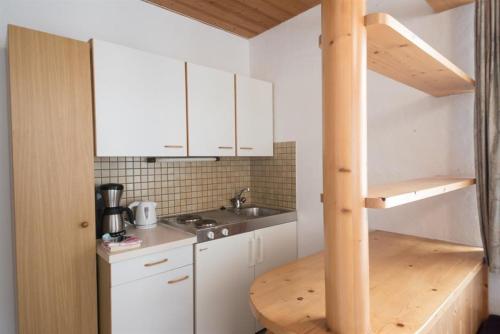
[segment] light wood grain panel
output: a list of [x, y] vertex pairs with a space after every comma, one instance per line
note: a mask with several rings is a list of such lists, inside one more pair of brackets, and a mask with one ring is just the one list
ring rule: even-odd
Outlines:
[[233, 23], [235, 26], [239, 26], [249, 31], [257, 32], [267, 27], [250, 16], [251, 13], [244, 13], [243, 15], [238, 12], [233, 11], [230, 6], [225, 5], [221, 2], [217, 1], [195, 0], [175, 0], [176, 2], [181, 3], [187, 6], [191, 6], [199, 12], [204, 13], [213, 17]]
[[426, 178], [410, 180], [381, 185], [370, 186], [368, 192], [368, 196], [365, 200], [365, 206], [368, 208], [389, 208], [405, 204], [440, 195], [467, 187], [475, 184], [475, 178], [433, 177], [431, 178]]
[[323, 205], [325, 238], [326, 312], [328, 327], [335, 333], [365, 334], [369, 332], [368, 224], [363, 201], [367, 190], [366, 147], [366, 32], [363, 23], [365, 12], [365, 0], [322, 0], [322, 34], [324, 43], [322, 49], [323, 105], [323, 180], [324, 200]]
[[186, 16], [237, 35], [247, 38], [251, 38], [319, 4], [321, 0], [219, 0], [215, 1], [209, 0], [145, 0], [145, 1]]
[[165, 9], [196, 20], [201, 22], [221, 29], [234, 34], [247, 38], [254, 36], [256, 32], [248, 29], [238, 23], [231, 22], [227, 20], [200, 11], [196, 8], [177, 1], [178, 0], [146, 0], [144, 1], [158, 6]]
[[112, 281], [111, 272], [111, 265], [98, 256], [98, 289], [99, 311], [99, 334], [112, 334], [112, 324], [111, 317], [112, 319], [111, 304], [111, 279]]
[[474, 2], [476, 0], [426, 0], [428, 4], [432, 7], [435, 12], [439, 12], [447, 10], [464, 5], [469, 4]]
[[[474, 333], [480, 320], [484, 318], [487, 299], [485, 291], [486, 280], [482, 249], [439, 241], [379, 231], [370, 233], [370, 285], [371, 311], [370, 316], [372, 333], [409, 333]], [[331, 332], [326, 331], [324, 276], [324, 254], [320, 253], [302, 259], [269, 272], [257, 278], [252, 285], [250, 293], [251, 304], [258, 320], [275, 334], [292, 333], [325, 334]], [[470, 331], [440, 331], [441, 326], [448, 328], [470, 328]]]
[[15, 230], [15, 241], [19, 329], [19, 334], [74, 333], [90, 334], [97, 332], [97, 313], [95, 240], [92, 108], [90, 48], [88, 43], [73, 40], [14, 26], [8, 26], [8, 46], [10, 81], [12, 148]]
[[[266, 0], [254, 0], [250, 1], [246, 0], [232, 0], [240, 3], [244, 3], [244, 5], [249, 7], [273, 18], [279, 22], [287, 21], [290, 17], [290, 13], [282, 9], [277, 7], [270, 3]], [[320, 1], [316, 0], [319, 5]]]
[[422, 334], [467, 334], [476, 333], [480, 325], [488, 316], [488, 298], [487, 279], [488, 271], [486, 266], [483, 266], [482, 270], [476, 274], [470, 277], [470, 281], [465, 281], [462, 289], [457, 290], [457, 293], [450, 295], [446, 307], [444, 307], [435, 314]]
[[368, 67], [372, 70], [395, 80], [437, 97], [470, 92], [474, 92], [474, 81], [468, 75], [392, 17], [384, 13], [374, 13], [366, 16], [365, 20], [368, 36]]

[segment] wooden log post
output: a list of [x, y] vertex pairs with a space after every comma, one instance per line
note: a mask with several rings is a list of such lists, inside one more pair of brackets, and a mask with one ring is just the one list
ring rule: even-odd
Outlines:
[[326, 251], [325, 269], [326, 273], [326, 311], [327, 325], [331, 332], [343, 334], [366, 334], [370, 332], [368, 234], [368, 227], [364, 199], [367, 193], [366, 150], [366, 30], [364, 24], [365, 0], [322, 0], [322, 39], [323, 107], [323, 166], [324, 220]]

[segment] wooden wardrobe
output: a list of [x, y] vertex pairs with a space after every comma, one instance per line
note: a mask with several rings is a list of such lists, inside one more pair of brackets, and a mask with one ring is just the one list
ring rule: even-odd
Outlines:
[[19, 334], [97, 333], [97, 318], [94, 191], [91, 68], [90, 47], [87, 43], [14, 26], [8, 26], [8, 51], [10, 79], [11, 135], [13, 174], [13, 196], [18, 317]]

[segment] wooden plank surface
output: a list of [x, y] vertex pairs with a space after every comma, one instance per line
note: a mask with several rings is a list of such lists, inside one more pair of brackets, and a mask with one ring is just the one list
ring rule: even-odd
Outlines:
[[368, 68], [383, 75], [437, 97], [472, 92], [474, 91], [474, 81], [468, 75], [392, 17], [384, 13], [373, 13], [364, 17], [368, 35]]
[[447, 10], [464, 5], [469, 4], [474, 2], [476, 0], [426, 0], [428, 4], [432, 7], [435, 12], [439, 12]]
[[14, 26], [8, 26], [8, 44], [11, 102], [14, 224], [17, 279], [18, 328], [20, 334], [57, 333], [91, 334], [97, 332], [97, 305], [94, 172], [90, 47], [87, 43]]
[[381, 185], [370, 186], [368, 192], [368, 196], [365, 200], [365, 207], [382, 209], [389, 208], [413, 202], [427, 198], [440, 195], [467, 187], [475, 184], [475, 178], [437, 177], [431, 178], [426, 178], [410, 180]]
[[[370, 273], [371, 325], [373, 333], [441, 333], [435, 328], [443, 317], [450, 317], [450, 321], [470, 322], [475, 327], [485, 314], [486, 297], [484, 291], [485, 280], [482, 249], [439, 241], [379, 231], [370, 233]], [[318, 253], [274, 270], [259, 277], [253, 283], [250, 293], [251, 305], [258, 320], [275, 334], [290, 333], [326, 334], [325, 305], [324, 276], [324, 253]], [[452, 317], [453, 307], [458, 306], [457, 297], [472, 302], [462, 304], [460, 312], [465, 312], [462, 318]], [[469, 334], [474, 332], [460, 331], [455, 333]], [[453, 324], [445, 324], [451, 329]]]
[[427, 334], [441, 334], [445, 333], [456, 334], [469, 334], [476, 333], [480, 325], [488, 316], [488, 287], [487, 282], [488, 269], [484, 265], [482, 271], [477, 274], [471, 279], [470, 283], [464, 282], [463, 289], [457, 289], [457, 292], [449, 296], [449, 299], [445, 306], [436, 312], [427, 325], [428, 330], [423, 332]]
[[307, 10], [319, 4], [322, 0], [209, 0], [145, 0], [145, 1], [159, 6], [166, 9], [240, 36], [247, 38], [251, 38]]

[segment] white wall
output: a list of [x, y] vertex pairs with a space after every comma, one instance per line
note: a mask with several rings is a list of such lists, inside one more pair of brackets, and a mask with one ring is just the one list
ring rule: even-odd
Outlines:
[[[321, 54], [317, 44], [320, 33], [320, 7], [318, 6], [250, 40], [250, 74], [275, 83], [275, 140], [295, 140], [297, 149], [297, 207], [299, 218], [299, 256], [305, 256], [323, 248], [322, 206], [319, 201], [319, 195], [322, 191], [321, 90]], [[470, 176], [474, 175], [473, 130], [473, 94], [439, 98], [433, 97], [369, 71], [368, 76], [368, 169], [369, 185], [413, 178], [448, 174]], [[380, 229], [475, 245], [481, 245], [474, 186], [464, 190], [393, 209], [368, 212], [371, 229]], [[368, 12], [388, 12], [469, 74], [474, 75], [474, 5], [464, 6], [438, 14], [433, 13], [425, 1], [413, 0], [398, 1], [388, 0], [368, 0]], [[500, 313], [500, 275], [490, 278], [490, 307], [492, 312]]]
[[14, 24], [82, 40], [97, 38], [188, 61], [244, 74], [249, 73], [249, 46], [247, 40], [211, 27], [138, 0], [0, 0], [0, 334], [15, 334], [14, 274], [12, 257], [11, 228], [9, 157], [6, 85], [6, 34], [7, 24]]
[[150, 4], [137, 0], [0, 0], [6, 3], [6, 18], [0, 27], [0, 45], [5, 46], [6, 23], [20, 25], [82, 40], [97, 38], [196, 63], [236, 72], [247, 74], [249, 69], [248, 41], [244, 39], [179, 15], [172, 13]]
[[250, 40], [250, 67], [252, 76], [274, 82], [275, 141], [296, 141], [296, 182], [298, 225], [298, 240], [299, 256], [310, 254], [323, 248], [323, 208], [320, 202], [320, 194], [322, 190], [322, 125], [321, 102], [321, 53], [318, 47], [318, 37], [320, 29], [320, 8], [318, 6]]

